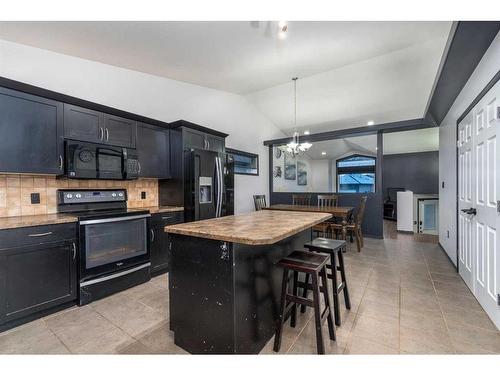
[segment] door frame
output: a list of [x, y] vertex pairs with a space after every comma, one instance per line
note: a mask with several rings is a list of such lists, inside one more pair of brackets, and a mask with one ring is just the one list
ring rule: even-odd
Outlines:
[[458, 161], [459, 155], [457, 148], [459, 137], [458, 127], [461, 122], [480, 101], [500, 79], [500, 69], [473, 100], [462, 114], [457, 120], [455, 125], [456, 127], [455, 152], [456, 170], [455, 189], [456, 187], [456, 213], [455, 217], [456, 221], [456, 247], [457, 251], [456, 256], [456, 269], [459, 274], [459, 224], [458, 226], [459, 218], [459, 159]]

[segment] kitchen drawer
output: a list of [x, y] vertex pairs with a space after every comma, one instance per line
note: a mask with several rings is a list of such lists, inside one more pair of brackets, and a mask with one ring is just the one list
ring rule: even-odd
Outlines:
[[182, 223], [184, 220], [184, 216], [183, 211], [176, 211], [172, 212], [166, 212], [153, 214], [151, 218], [151, 226], [153, 227], [164, 226], [173, 224]]
[[77, 222], [73, 223], [57, 224], [39, 226], [34, 226], [11, 229], [0, 230], [0, 250], [14, 247], [27, 246], [66, 240], [75, 240], [77, 236]]

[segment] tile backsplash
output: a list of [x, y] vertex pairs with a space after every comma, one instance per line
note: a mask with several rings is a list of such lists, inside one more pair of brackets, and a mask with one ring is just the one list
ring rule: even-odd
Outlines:
[[[154, 206], [158, 205], [158, 179], [142, 179], [126, 181], [90, 180], [75, 180], [64, 178], [57, 178], [53, 176], [28, 175], [8, 174], [0, 174], [0, 217], [24, 216], [31, 215], [53, 213], [57, 213], [57, 189], [78, 188], [122, 188], [127, 189], [128, 199], [128, 207], [135, 208]], [[31, 193], [39, 193], [40, 197], [40, 203], [35, 204], [31, 204]], [[146, 199], [141, 199], [141, 192], [146, 192]]]

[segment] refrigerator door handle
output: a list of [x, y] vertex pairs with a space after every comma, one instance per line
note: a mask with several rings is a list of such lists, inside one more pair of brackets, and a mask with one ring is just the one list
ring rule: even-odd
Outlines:
[[222, 162], [220, 157], [218, 157], [219, 169], [219, 186], [218, 190], [219, 196], [218, 200], [219, 206], [219, 217], [223, 216], [222, 215], [222, 210], [223, 186], [224, 186], [223, 175]]
[[216, 172], [217, 188], [216, 195], [217, 193], [216, 204], [216, 217], [220, 217], [220, 208], [219, 210], [220, 204], [220, 188], [221, 190], [220, 181], [220, 170], [219, 159], [217, 156], [215, 159]]

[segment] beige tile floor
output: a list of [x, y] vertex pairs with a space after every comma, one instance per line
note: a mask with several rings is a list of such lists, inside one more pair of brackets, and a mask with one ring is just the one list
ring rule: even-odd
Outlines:
[[[323, 329], [327, 354], [500, 354], [500, 333], [486, 315], [433, 239], [398, 234], [388, 229], [385, 240], [366, 239], [362, 253], [357, 253], [351, 244], [346, 257], [347, 272], [351, 295], [352, 309], [348, 312], [342, 303], [343, 325], [337, 329], [337, 342], [327, 340], [327, 328]], [[168, 328], [168, 277], [163, 274], [152, 281], [83, 307], [75, 307], [43, 318], [0, 334], [0, 353], [33, 354], [37, 353], [58, 354], [81, 353], [104, 354], [113, 353], [136, 354], [174, 354], [187, 353], [173, 343], [173, 334]], [[280, 354], [307, 354], [316, 353], [315, 329], [310, 308], [306, 314], [300, 314], [296, 328], [285, 326]], [[262, 352], [272, 354], [272, 338]]]

